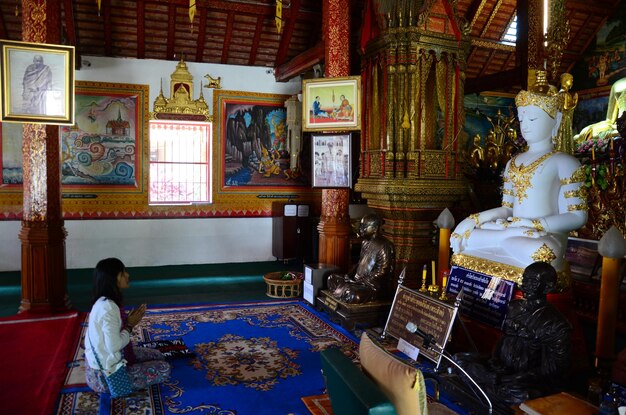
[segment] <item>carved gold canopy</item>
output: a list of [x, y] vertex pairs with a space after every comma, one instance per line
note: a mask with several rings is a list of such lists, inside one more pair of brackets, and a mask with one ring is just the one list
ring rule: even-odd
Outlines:
[[189, 72], [186, 63], [181, 59], [175, 70], [171, 75], [170, 86], [170, 99], [164, 96], [162, 86], [159, 94], [155, 100], [151, 119], [170, 120], [213, 121], [207, 105], [200, 88], [200, 96], [197, 100], [192, 99], [193, 93], [193, 77]]

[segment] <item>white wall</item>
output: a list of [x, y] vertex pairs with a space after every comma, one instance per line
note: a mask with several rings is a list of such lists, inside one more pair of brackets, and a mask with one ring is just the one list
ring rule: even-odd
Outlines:
[[[92, 220], [68, 220], [64, 222], [68, 233], [66, 241], [66, 258], [67, 268], [92, 268], [99, 259], [116, 255], [128, 266], [146, 266], [267, 261], [276, 259], [271, 255], [271, 218], [196, 218], [190, 219]], [[177, 62], [167, 61], [107, 58], [84, 56], [82, 70], [76, 71], [76, 80], [144, 84], [150, 84], [150, 108], [162, 85], [164, 96], [169, 97], [170, 74], [175, 70]], [[187, 66], [194, 79], [194, 100], [200, 95], [200, 81], [206, 82], [204, 75], [209, 74], [214, 78], [221, 77], [222, 89], [229, 90], [284, 94], [300, 93], [302, 81], [298, 78], [286, 83], [276, 83], [271, 69], [265, 68], [212, 64], [203, 64], [187, 62]], [[16, 271], [21, 269], [21, 246], [18, 237], [21, 225], [20, 221], [0, 221], [0, 271]], [[204, 96], [211, 110], [213, 99], [211, 89], [203, 88]]]

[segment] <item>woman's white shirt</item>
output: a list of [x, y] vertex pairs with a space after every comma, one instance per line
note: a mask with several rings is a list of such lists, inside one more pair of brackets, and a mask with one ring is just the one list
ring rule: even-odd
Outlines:
[[120, 367], [126, 364], [126, 360], [122, 358], [122, 350], [130, 341], [130, 335], [127, 330], [122, 330], [122, 321], [119, 307], [115, 302], [104, 297], [100, 297], [93, 306], [89, 316], [89, 322], [86, 336], [85, 337], [85, 352], [86, 360], [89, 366], [94, 369], [100, 369], [93, 352], [94, 349], [103, 368], [107, 374], [113, 373]]

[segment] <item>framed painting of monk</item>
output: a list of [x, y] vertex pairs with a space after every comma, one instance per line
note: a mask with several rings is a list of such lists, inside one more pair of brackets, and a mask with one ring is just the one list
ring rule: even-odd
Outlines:
[[361, 126], [360, 117], [361, 119], [360, 99], [361, 79], [360, 76], [331, 78], [323, 78], [303, 80], [303, 131], [341, 131], [360, 130]]
[[73, 46], [31, 43], [2, 40], [0, 44], [1, 54], [1, 120], [7, 122], [38, 123], [49, 124], [70, 125], [74, 124], [74, 77], [75, 55]]

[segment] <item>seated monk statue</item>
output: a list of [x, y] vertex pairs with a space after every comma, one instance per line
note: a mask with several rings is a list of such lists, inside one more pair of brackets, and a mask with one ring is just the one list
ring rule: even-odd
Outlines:
[[623, 78], [616, 81], [612, 86], [610, 92], [607, 111], [605, 120], [589, 125], [583, 128], [580, 133], [574, 136], [574, 141], [578, 144], [593, 138], [598, 138], [601, 133], [605, 134], [614, 135], [618, 135], [616, 123], [617, 119], [626, 109], [626, 78]]
[[377, 214], [367, 214], [361, 220], [358, 234], [363, 238], [359, 261], [355, 269], [347, 274], [331, 274], [327, 281], [328, 288], [334, 298], [350, 304], [359, 304], [377, 300], [382, 298], [387, 294], [386, 287], [389, 280], [393, 275], [395, 256], [394, 244], [382, 235], [382, 220]]
[[508, 161], [503, 174], [502, 203], [499, 207], [473, 214], [459, 223], [449, 239], [454, 252], [452, 263], [461, 266], [469, 263], [486, 265], [484, 270], [473, 270], [489, 273], [487, 267], [490, 263], [505, 264], [521, 274], [524, 268], [533, 262], [541, 260], [550, 263], [560, 272], [566, 267], [565, 255], [568, 233], [583, 226], [587, 219], [587, 204], [583, 184], [585, 177], [583, 169], [577, 159], [571, 155], [556, 151], [553, 146], [552, 138], [556, 136], [561, 118], [557, 90], [538, 80], [533, 90], [521, 91], [515, 98], [521, 132], [528, 146], [527, 151], [518, 154]]
[[552, 266], [544, 262], [536, 262], [526, 267], [523, 273], [521, 289], [524, 298], [513, 300], [509, 303], [507, 315], [503, 324], [503, 333], [491, 357], [486, 357], [473, 353], [456, 353], [455, 359], [477, 382], [493, 400], [511, 405], [520, 403], [527, 400], [555, 393], [562, 389], [570, 364], [571, 340], [571, 326], [564, 316], [547, 300], [547, 295], [556, 288], [557, 274]]

